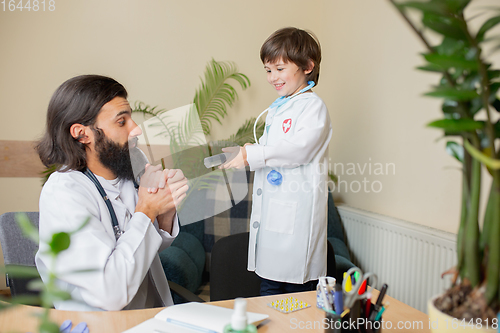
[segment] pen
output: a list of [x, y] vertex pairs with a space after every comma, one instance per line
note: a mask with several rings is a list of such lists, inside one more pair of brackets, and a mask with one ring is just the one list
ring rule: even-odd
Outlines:
[[319, 280], [320, 292], [323, 298], [324, 308], [329, 312], [333, 311], [332, 306], [328, 298], [327, 293], [330, 293], [327, 281], [325, 280], [327, 279], [321, 279]]
[[383, 299], [386, 293], [388, 286], [388, 285], [384, 283], [381, 290], [377, 300], [376, 305], [381, 306], [382, 304]]
[[382, 307], [375, 318], [375, 321], [377, 321], [381, 319], [382, 315], [388, 306], [389, 305], [384, 305], [386, 306], [382, 306]]
[[369, 319], [371, 306], [371, 301], [372, 295], [371, 293], [367, 293], [366, 306], [365, 316], [368, 320]]
[[372, 307], [370, 317], [369, 315], [369, 320], [371, 321], [375, 320], [376, 317], [381, 308], [381, 307], [376, 305], [375, 303]]
[[343, 312], [343, 297], [342, 286], [339, 284], [335, 284], [334, 300], [335, 310], [339, 314]]
[[216, 333], [218, 332], [208, 329], [202, 327], [187, 323], [177, 320], [169, 318], [167, 318], [166, 321], [179, 326], [183, 327], [200, 332], [207, 333]]

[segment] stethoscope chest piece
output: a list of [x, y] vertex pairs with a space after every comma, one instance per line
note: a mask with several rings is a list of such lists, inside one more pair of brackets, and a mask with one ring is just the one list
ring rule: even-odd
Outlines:
[[268, 182], [272, 185], [276, 185], [275, 186], [281, 185], [281, 184], [283, 180], [282, 174], [277, 171], [273, 170], [268, 173], [267, 178]]

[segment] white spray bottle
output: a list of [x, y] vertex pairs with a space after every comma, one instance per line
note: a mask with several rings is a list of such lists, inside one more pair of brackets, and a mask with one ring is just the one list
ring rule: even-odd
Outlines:
[[247, 323], [246, 306], [246, 300], [242, 298], [236, 298], [234, 304], [234, 310], [233, 314], [231, 318], [231, 323], [226, 325], [224, 328], [224, 333], [257, 333], [257, 328], [253, 325]]

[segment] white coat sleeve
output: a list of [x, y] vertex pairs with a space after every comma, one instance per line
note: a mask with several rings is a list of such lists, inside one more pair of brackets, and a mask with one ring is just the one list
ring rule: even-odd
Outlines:
[[[56, 177], [45, 184], [40, 199], [40, 249], [36, 259], [46, 267], [51, 267], [51, 257], [45, 252], [47, 245], [42, 241], [48, 239], [52, 234], [63, 231], [73, 232], [89, 217], [89, 222], [84, 228], [72, 235], [70, 247], [58, 255], [54, 268], [61, 286], [72, 292], [77, 288], [85, 303], [106, 310], [120, 310], [133, 299], [162, 243], [162, 237], [148, 217], [142, 213], [134, 213], [129, 221], [127, 230], [117, 241], [105, 229], [102, 215], [109, 214], [99, 206], [92, 183], [79, 182], [67, 177]], [[90, 272], [75, 272], [82, 270], [93, 270]]]
[[297, 120], [294, 134], [288, 139], [283, 139], [272, 145], [250, 145], [246, 147], [247, 157], [247, 161], [252, 171], [266, 166], [292, 168], [305, 164], [310, 163], [328, 139], [331, 128], [330, 120], [327, 109], [323, 101], [319, 99], [313, 99], [306, 105], [304, 110]]
[[158, 232], [162, 238], [162, 244], [157, 252], [161, 252], [170, 246], [175, 239], [178, 235], [180, 231], [179, 223], [177, 214], [175, 214], [175, 215], [172, 228], [172, 232], [171, 234], [166, 231], [162, 230], [164, 229], [159, 228], [158, 222], [155, 220], [154, 225]]

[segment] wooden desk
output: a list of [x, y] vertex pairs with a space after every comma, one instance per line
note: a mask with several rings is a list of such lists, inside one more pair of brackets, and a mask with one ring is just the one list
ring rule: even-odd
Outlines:
[[[258, 330], [259, 333], [302, 332], [323, 332], [323, 327], [324, 312], [316, 308], [316, 291], [274, 296], [247, 298], [247, 311], [268, 314], [269, 318], [262, 323]], [[50, 310], [51, 319], [60, 325], [65, 319], [71, 319], [74, 325], [85, 320], [91, 333], [107, 332], [105, 333], [121, 332], [153, 317], [159, 312], [161, 308], [154, 309], [99, 312], [81, 312]], [[384, 313], [385, 328], [393, 327], [389, 330], [384, 328], [383, 332], [392, 331], [420, 332], [419, 333], [429, 332], [428, 325], [429, 319], [427, 315], [386, 295], [384, 303], [390, 302], [390, 306]], [[28, 306], [19, 306], [0, 313], [0, 332], [36, 332], [37, 320], [33, 315], [41, 312], [44, 309]], [[312, 307], [287, 314], [281, 313], [267, 306], [271, 301], [282, 298], [292, 296], [309, 303]], [[234, 300], [208, 303], [227, 308], [233, 308]], [[398, 327], [398, 323], [403, 326]]]

